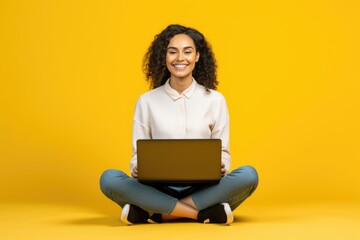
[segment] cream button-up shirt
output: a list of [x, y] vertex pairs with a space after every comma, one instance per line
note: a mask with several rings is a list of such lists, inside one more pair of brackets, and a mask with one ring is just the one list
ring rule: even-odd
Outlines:
[[228, 111], [225, 99], [219, 92], [212, 90], [206, 91], [204, 86], [200, 85], [193, 79], [192, 84], [184, 91], [180, 94], [170, 86], [169, 80], [163, 85], [148, 92], [141, 95], [137, 102], [133, 122], [132, 150], [132, 159], [130, 165], [131, 172], [137, 164], [137, 156], [136, 141], [139, 139], [222, 139], [222, 161], [225, 165], [226, 172], [229, 171], [231, 159], [229, 149], [229, 118]]

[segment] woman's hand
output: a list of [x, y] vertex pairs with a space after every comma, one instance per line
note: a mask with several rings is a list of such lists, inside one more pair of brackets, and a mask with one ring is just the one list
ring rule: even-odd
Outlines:
[[222, 162], [221, 165], [221, 175], [223, 178], [226, 174], [225, 164]]
[[135, 166], [132, 171], [131, 175], [133, 178], [137, 178], [138, 176], [138, 171], [137, 166]]

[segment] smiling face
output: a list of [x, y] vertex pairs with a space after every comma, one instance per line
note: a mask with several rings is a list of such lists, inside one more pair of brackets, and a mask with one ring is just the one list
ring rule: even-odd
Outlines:
[[195, 45], [191, 37], [185, 34], [178, 34], [171, 39], [167, 48], [166, 59], [166, 65], [171, 75], [171, 81], [186, 81], [191, 83], [192, 79], [192, 72], [195, 68], [195, 64], [198, 60], [200, 56], [199, 52], [196, 51]]

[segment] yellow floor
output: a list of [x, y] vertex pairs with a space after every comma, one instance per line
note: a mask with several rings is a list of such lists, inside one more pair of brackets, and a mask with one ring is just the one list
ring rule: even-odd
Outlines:
[[120, 209], [114, 206], [114, 211], [99, 211], [90, 208], [50, 204], [1, 203], [0, 208], [0, 239], [4, 240], [13, 239], [34, 239], [38, 240], [45, 239], [117, 239], [197, 239], [257, 239], [299, 239], [303, 240], [316, 239], [360, 239], [360, 204], [340, 204], [266, 205], [247, 204], [234, 211], [235, 222], [230, 226], [207, 224], [202, 224], [190, 222], [174, 222], [163, 224], [151, 224], [131, 226], [124, 225], [119, 219]]

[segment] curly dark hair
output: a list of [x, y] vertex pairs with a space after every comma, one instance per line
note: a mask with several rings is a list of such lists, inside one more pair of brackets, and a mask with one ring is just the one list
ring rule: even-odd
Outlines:
[[199, 84], [203, 85], [206, 89], [216, 89], [218, 82], [216, 76], [216, 69], [217, 67], [215, 58], [210, 45], [205, 39], [204, 35], [195, 29], [179, 25], [174, 24], [170, 25], [159, 34], [155, 36], [155, 37], [143, 59], [143, 70], [146, 75], [146, 80], [150, 82], [150, 88], [154, 89], [165, 84], [165, 83], [170, 77], [170, 73], [166, 66], [166, 54], [168, 45], [171, 39], [176, 35], [181, 34], [185, 34], [192, 38], [195, 45], [196, 51], [200, 53], [200, 57], [193, 70], [192, 75]]

